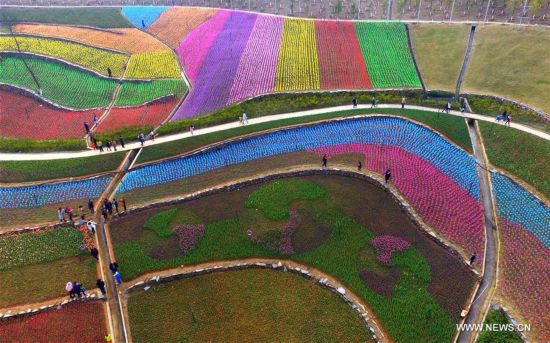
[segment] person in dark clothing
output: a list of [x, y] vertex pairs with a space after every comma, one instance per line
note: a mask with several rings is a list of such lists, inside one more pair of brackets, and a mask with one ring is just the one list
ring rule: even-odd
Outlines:
[[102, 216], [104, 219], [105, 220], [109, 219], [108, 218], [108, 212], [106, 208], [104, 206], [102, 209], [101, 215], [102, 213]]
[[99, 252], [97, 248], [95, 247], [94, 247], [90, 249], [91, 256], [95, 258], [96, 260], [100, 260], [98, 258]]
[[90, 198], [88, 201], [88, 208], [91, 214], [93, 215], [94, 213], [94, 204], [92, 200]]
[[376, 106], [376, 99], [373, 95], [371, 102], [371, 108], [377, 107]]
[[357, 101], [356, 97], [353, 97], [352, 102], [353, 107], [357, 107]]
[[142, 27], [144, 30], [146, 26], [145, 23], [144, 19], [142, 19]]
[[73, 294], [76, 296], [74, 297], [80, 298], [82, 293], [81, 284], [80, 285], [77, 281], [73, 282]]
[[116, 198], [114, 198], [112, 203], [114, 206], [116, 212], [119, 213], [119, 206], [118, 202]]
[[326, 153], [324, 156], [323, 154], [322, 163], [322, 167], [324, 168], [328, 167], [327, 166], [328, 159]]
[[143, 133], [140, 133], [138, 137], [139, 142], [140, 141], [142, 147], [144, 144], [145, 138]]
[[384, 175], [385, 183], [387, 183], [391, 178], [391, 171], [388, 167], [388, 170], [387, 168]]
[[97, 286], [100, 290], [103, 295], [107, 294], [106, 293], [105, 286], [105, 282], [101, 279], [97, 279], [96, 286], [97, 284]]
[[113, 206], [112, 202], [111, 202], [108, 200], [106, 200], [105, 206], [111, 216], [113, 212]]
[[357, 170], [360, 172], [362, 169], [362, 163], [363, 162], [359, 161], [357, 166]]
[[112, 72], [110, 68], [107, 68], [108, 76], [111, 77], [112, 77]]
[[84, 122], [84, 127], [87, 134], [91, 133], [90, 132], [89, 122], [88, 124], [88, 122]]
[[107, 151], [111, 151], [111, 142], [108, 140], [106, 140], [105, 145], [107, 149]]
[[120, 136], [119, 139], [120, 144], [123, 149], [125, 148], [125, 142], [122, 136]]
[[109, 268], [113, 274], [114, 273], [118, 270], [118, 265], [116, 261], [109, 264]]
[[474, 265], [473, 264], [476, 259], [476, 252], [474, 252], [470, 258], [470, 265]]
[[502, 117], [505, 122], [507, 121], [508, 117], [507, 110], [504, 110], [503, 114], [502, 112]]

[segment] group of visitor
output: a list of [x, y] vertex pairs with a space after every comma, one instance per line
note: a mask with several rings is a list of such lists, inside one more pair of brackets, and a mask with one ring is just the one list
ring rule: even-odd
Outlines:
[[504, 110], [502, 114], [497, 116], [496, 119], [497, 122], [499, 122], [503, 121], [505, 125], [510, 126], [511, 122], [511, 115], [508, 114], [507, 110]]

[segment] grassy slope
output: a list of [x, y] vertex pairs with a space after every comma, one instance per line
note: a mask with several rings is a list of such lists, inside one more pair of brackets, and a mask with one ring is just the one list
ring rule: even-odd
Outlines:
[[[522, 341], [514, 332], [506, 331], [485, 331], [485, 330], [480, 333], [476, 343], [521, 343]], [[491, 310], [487, 315], [485, 320], [485, 324], [508, 324], [507, 318], [501, 311], [497, 310]]]
[[513, 174], [536, 188], [548, 198], [550, 198], [550, 181], [548, 177], [550, 174], [550, 142], [524, 132], [506, 127], [487, 123], [480, 122], [480, 128], [483, 138], [487, 155], [491, 164], [501, 168]]
[[369, 334], [359, 316], [345, 303], [329, 291], [295, 274], [286, 274], [279, 271], [249, 269], [208, 274], [156, 286], [144, 293], [130, 297], [128, 307], [133, 336], [136, 341], [153, 342], [178, 341], [215, 341], [236, 342], [269, 341], [276, 337], [278, 341], [291, 342], [305, 341], [328, 342], [341, 342], [351, 340], [366, 342], [371, 341]]
[[546, 57], [550, 43], [550, 31], [545, 28], [530, 27], [492, 26], [478, 26], [475, 40], [473, 53], [463, 85], [463, 91], [467, 92], [486, 93], [507, 97], [536, 107], [550, 114], [550, 97], [546, 96], [550, 91], [550, 83], [547, 76], [550, 72], [550, 59]]
[[412, 24], [411, 31], [415, 55], [420, 71], [428, 89], [453, 91], [454, 92], [466, 48], [470, 26], [466, 25], [444, 24]]
[[105, 28], [113, 28], [134, 27], [122, 14], [119, 8], [93, 8], [89, 7], [83, 8], [28, 8], [22, 7], [18, 8], [10, 7], [5, 7], [0, 12], [0, 20], [3, 22], [15, 23], [20, 22], [27, 22], [50, 23], [74, 25], [81, 25]]
[[3, 161], [0, 167], [0, 182], [23, 182], [43, 180], [60, 178], [77, 177], [107, 171], [115, 170], [121, 162], [124, 156], [123, 152], [109, 154], [101, 156], [89, 157], [62, 160], [12, 161]]

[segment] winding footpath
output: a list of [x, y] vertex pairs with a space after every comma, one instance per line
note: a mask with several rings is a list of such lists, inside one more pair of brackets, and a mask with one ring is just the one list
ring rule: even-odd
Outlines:
[[[80, 151], [68, 152], [34, 153], [0, 153], [0, 161], [22, 161], [45, 160], [67, 159], [103, 155], [116, 152], [112, 151], [101, 152], [89, 149]], [[272, 115], [249, 119], [247, 126], [251, 125], [291, 118], [295, 118], [312, 116], [354, 109], [351, 105], [330, 107], [311, 110]], [[210, 133], [222, 131], [243, 126], [237, 121], [230, 123], [194, 130], [194, 136], [204, 135]], [[150, 146], [179, 140], [191, 137], [189, 132], [175, 134], [159, 137], [152, 141], [147, 141], [145, 146]], [[550, 134], [529, 127], [521, 124], [511, 123], [511, 127], [538, 137], [550, 141]], [[449, 115], [489, 122], [499, 126], [492, 117], [471, 113], [463, 113], [459, 111], [450, 111]], [[418, 110], [435, 113], [441, 113], [440, 109], [413, 105], [407, 105], [406, 109]], [[133, 150], [141, 147], [139, 142], [127, 143], [124, 149], [118, 149], [118, 152]], [[384, 109], [400, 109], [402, 105], [396, 104], [380, 104], [375, 108]], [[358, 105], [355, 109], [370, 109], [372, 105]]]

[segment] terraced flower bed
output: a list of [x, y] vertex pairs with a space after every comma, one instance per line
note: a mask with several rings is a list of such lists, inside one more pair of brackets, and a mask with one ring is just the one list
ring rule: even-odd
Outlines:
[[107, 69], [110, 68], [113, 76], [118, 78], [122, 73], [123, 68], [128, 58], [126, 55], [81, 44], [62, 40], [35, 37], [21, 36], [0, 36], [0, 52], [28, 52], [55, 58], [63, 60], [97, 72], [106, 76], [108, 75]]
[[501, 251], [499, 267], [499, 291], [505, 301], [513, 305], [513, 309], [518, 311], [523, 321], [532, 325], [533, 336], [542, 341], [550, 340], [550, 325], [544, 318], [550, 305], [550, 270], [549, 266], [550, 246], [550, 209], [524, 189], [505, 176], [494, 172], [491, 177], [494, 189], [499, 220]]
[[180, 79], [158, 79], [160, 80], [144, 81], [127, 81], [123, 82], [117, 98], [115, 102], [115, 106], [136, 106], [159, 99], [159, 98], [171, 95], [180, 98], [184, 95], [186, 88], [185, 83]]
[[75, 303], [66, 305], [58, 309], [41, 312], [33, 315], [0, 320], [0, 341], [11, 342], [16, 338], [24, 342], [53, 342], [57, 341], [72, 342], [103, 342], [106, 330], [106, 325], [103, 313], [102, 303], [97, 302], [86, 302], [82, 303]]
[[[281, 341], [343, 342], [351, 339], [366, 342], [372, 341], [369, 331], [360, 317], [343, 301], [329, 291], [295, 274], [268, 270], [249, 269], [237, 271], [219, 272], [156, 286], [149, 291], [131, 295], [128, 305], [133, 338], [138, 341], [157, 342], [167, 341], [206, 340], [230, 342], [257, 341], [269, 341], [276, 337]], [[173, 325], [174, 320], [178, 322], [177, 326]]]
[[84, 242], [83, 232], [71, 227], [62, 227], [57, 229], [51, 229], [15, 234], [7, 234], [0, 236], [0, 270], [2, 274], [3, 291], [0, 295], [0, 307], [10, 306], [23, 303], [30, 303], [65, 295], [64, 285], [68, 281], [78, 281], [88, 288], [92, 288], [95, 282], [96, 270], [96, 263], [86, 250], [82, 249]]
[[152, 52], [132, 54], [129, 61], [124, 77], [130, 79], [151, 79], [174, 78], [181, 78], [181, 73], [174, 54], [170, 51], [161, 51], [159, 52]]
[[134, 26], [144, 29], [151, 25], [168, 7], [166, 6], [125, 6], [122, 8], [122, 12]]
[[[427, 340], [448, 341], [454, 334], [454, 325], [473, 285], [473, 277], [464, 265], [414, 227], [396, 203], [383, 191], [361, 180], [338, 177], [317, 176], [305, 178], [291, 178], [230, 192], [213, 195], [168, 208], [150, 210], [118, 219], [110, 227], [118, 264], [124, 264], [123, 277], [128, 279], [150, 270], [220, 259], [237, 259], [251, 256], [284, 257], [312, 265], [338, 278], [363, 298], [368, 303], [392, 338], [399, 341], [417, 341], [419, 337]], [[389, 263], [379, 262], [372, 240], [383, 235], [394, 236], [409, 243], [411, 247], [393, 252]], [[183, 226], [188, 233], [189, 248], [182, 249], [179, 243]], [[359, 273], [366, 269], [379, 277], [365, 282]], [[277, 243], [285, 236], [286, 244], [293, 249], [279, 250]], [[387, 278], [390, 273], [397, 273], [398, 277], [394, 283]], [[391, 289], [391, 296], [377, 291], [387, 288]], [[291, 235], [285, 233], [289, 227], [293, 228]], [[398, 322], [394, 318], [408, 318]]]

